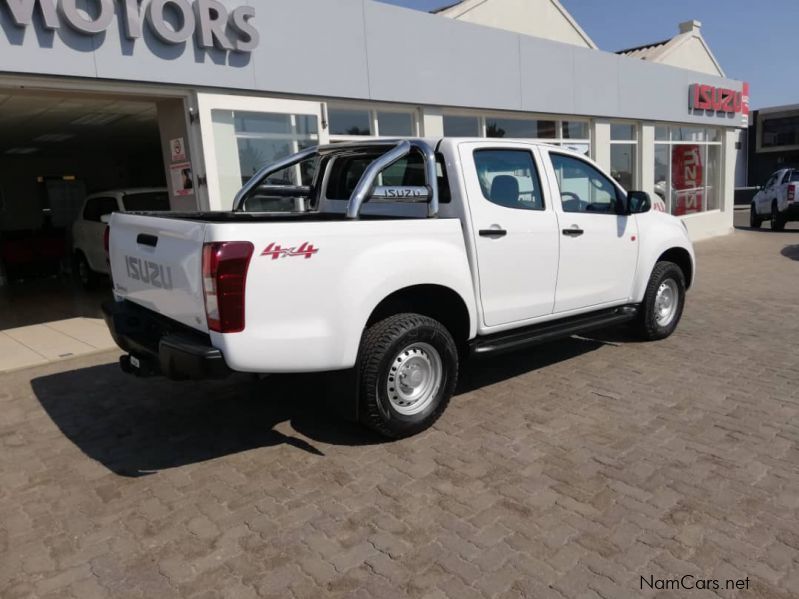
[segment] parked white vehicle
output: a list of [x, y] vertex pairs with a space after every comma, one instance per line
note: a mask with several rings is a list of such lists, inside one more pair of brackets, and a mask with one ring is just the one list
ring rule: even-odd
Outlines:
[[72, 228], [74, 270], [84, 287], [93, 287], [100, 275], [110, 274], [104, 242], [104, 238], [108, 217], [115, 211], [169, 211], [169, 192], [164, 188], [141, 188], [133, 189], [112, 190], [90, 195], [85, 200], [79, 216]]
[[763, 221], [770, 220], [772, 231], [783, 231], [787, 222], [799, 220], [799, 169], [788, 168], [779, 170], [772, 174], [766, 183], [755, 195], [750, 206], [750, 227], [755, 228], [760, 228]]
[[[402, 437], [430, 426], [442, 412], [454, 390], [463, 358], [498, 353], [601, 327], [631, 322], [646, 340], [663, 339], [676, 329], [695, 270], [692, 245], [681, 220], [652, 209], [647, 193], [625, 191], [583, 155], [559, 148], [520, 141], [446, 138], [441, 140], [386, 140], [315, 147], [262, 170], [237, 194], [233, 211], [184, 214], [114, 214], [111, 219], [110, 253], [115, 299], [103, 307], [113, 337], [127, 354], [121, 360], [122, 369], [142, 376], [162, 374], [176, 379], [222, 377], [233, 371], [248, 373], [335, 372], [343, 402], [352, 399], [350, 414], [386, 436]], [[298, 210], [290, 213], [262, 212], [276, 198], [295, 198]]]

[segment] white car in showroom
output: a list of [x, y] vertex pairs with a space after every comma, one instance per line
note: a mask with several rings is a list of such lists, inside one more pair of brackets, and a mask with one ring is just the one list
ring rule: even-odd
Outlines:
[[104, 239], [107, 226], [107, 218], [114, 212], [153, 211], [168, 211], [170, 207], [168, 190], [164, 188], [138, 188], [113, 190], [92, 194], [86, 198], [80, 213], [73, 225], [72, 234], [73, 243], [72, 252], [74, 264], [73, 270], [84, 287], [91, 288], [97, 283], [100, 277], [110, 274]]

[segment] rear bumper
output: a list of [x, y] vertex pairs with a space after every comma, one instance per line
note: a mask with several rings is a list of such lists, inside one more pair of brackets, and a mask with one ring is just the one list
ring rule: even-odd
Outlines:
[[787, 219], [792, 220], [799, 220], [799, 202], [794, 202], [787, 205], [786, 209], [784, 210], [783, 214]]
[[121, 359], [120, 363], [123, 371], [140, 376], [165, 376], [174, 380], [199, 380], [224, 378], [231, 373], [220, 350], [211, 345], [210, 337], [130, 302], [112, 302], [103, 303], [103, 314], [112, 336], [119, 347], [130, 355]]

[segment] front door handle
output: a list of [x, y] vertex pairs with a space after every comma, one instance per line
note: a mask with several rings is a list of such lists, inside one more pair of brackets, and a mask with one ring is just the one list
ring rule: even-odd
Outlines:
[[479, 235], [483, 237], [492, 237], [490, 238], [499, 237], [503, 237], [507, 235], [507, 231], [505, 229], [497, 228], [491, 228], [489, 229], [483, 229], [479, 230]]
[[584, 234], [584, 230], [575, 225], [570, 228], [565, 229], [561, 230], [563, 235], [573, 237], [578, 237]]

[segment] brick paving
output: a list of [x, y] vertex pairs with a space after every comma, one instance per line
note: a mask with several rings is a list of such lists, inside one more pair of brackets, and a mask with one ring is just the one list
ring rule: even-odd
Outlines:
[[[417, 597], [467, 599], [473, 597], [608, 599], [643, 596], [794, 597], [799, 590], [799, 387], [798, 351], [799, 231], [773, 233], [743, 231], [698, 245], [699, 277], [677, 335], [663, 342], [642, 345], [615, 331], [592, 340], [574, 339], [469, 366], [459, 393], [434, 429], [413, 439], [390, 443], [319, 413], [317, 377], [276, 377], [257, 383], [245, 379], [207, 385], [131, 380], [117, 371], [113, 352], [0, 376], [0, 597], [94, 598]], [[719, 591], [641, 591], [641, 578], [670, 579], [684, 575], [721, 580]], [[749, 577], [749, 590], [724, 590], [725, 580]]]

